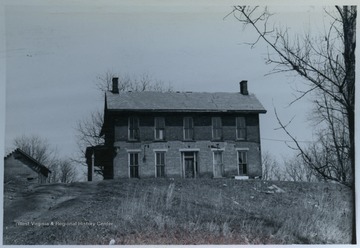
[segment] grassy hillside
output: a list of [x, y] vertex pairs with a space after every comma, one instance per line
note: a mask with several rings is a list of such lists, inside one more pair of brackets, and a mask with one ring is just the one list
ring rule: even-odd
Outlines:
[[298, 243], [350, 243], [352, 210], [351, 209], [351, 191], [347, 188], [336, 184], [285, 182], [271, 182], [255, 180], [241, 181], [231, 179], [169, 180], [150, 179], [132, 180], [128, 179], [67, 184], [42, 185], [18, 193], [14, 185], [5, 185], [4, 214], [4, 244], [108, 244], [113, 238], [116, 244], [275, 244]]

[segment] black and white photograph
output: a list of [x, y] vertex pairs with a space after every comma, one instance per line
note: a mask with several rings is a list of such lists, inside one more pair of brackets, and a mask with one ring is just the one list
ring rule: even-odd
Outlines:
[[310, 1], [294, 2], [207, 0], [190, 1], [132, 0], [75, 0], [71, 1], [16, 0], [4, 2], [0, 10], [1, 49], [0, 54], [5, 83], [2, 87], [4, 120], [2, 182], [3, 188], [2, 245], [289, 245], [357, 244], [355, 168], [355, 108], [356, 54], [356, 33], [357, 5], [355, 1], [319, 2]]

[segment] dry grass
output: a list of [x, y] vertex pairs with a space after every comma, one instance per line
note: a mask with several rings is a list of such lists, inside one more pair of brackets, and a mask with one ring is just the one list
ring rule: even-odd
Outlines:
[[[255, 181], [239, 181], [230, 179], [168, 180], [143, 179], [141, 180], [120, 180], [86, 183], [76, 183], [69, 185], [55, 185], [39, 186], [25, 196], [10, 201], [5, 198], [5, 213], [7, 217], [4, 223], [4, 244], [108, 244], [112, 238], [118, 244], [309, 244], [336, 244], [351, 243], [351, 193], [349, 189], [336, 184]], [[15, 221], [54, 222], [107, 222], [112, 224], [105, 226], [48, 226], [44, 227], [24, 226], [17, 226]], [[269, 193], [269, 186], [274, 184], [283, 189], [284, 193]], [[27, 201], [38, 204], [30, 209], [26, 209]], [[22, 210], [10, 211], [14, 207], [24, 206]]]

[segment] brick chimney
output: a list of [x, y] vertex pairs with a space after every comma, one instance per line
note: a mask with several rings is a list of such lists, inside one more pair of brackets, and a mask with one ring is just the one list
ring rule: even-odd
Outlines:
[[240, 92], [242, 95], [246, 95], [250, 94], [248, 92], [247, 84], [247, 80], [242, 80], [240, 83]]
[[119, 94], [118, 81], [118, 77], [113, 77], [112, 80], [112, 93], [117, 94]]

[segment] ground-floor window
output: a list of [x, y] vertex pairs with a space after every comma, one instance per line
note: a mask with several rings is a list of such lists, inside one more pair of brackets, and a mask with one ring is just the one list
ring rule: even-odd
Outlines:
[[129, 153], [129, 164], [130, 174], [130, 178], [138, 178], [139, 176], [139, 153]]
[[248, 173], [248, 166], [247, 155], [247, 151], [238, 151], [238, 165], [239, 175], [247, 175]]
[[165, 177], [165, 152], [156, 152], [155, 154], [156, 158], [155, 162], [156, 166], [156, 177]]

